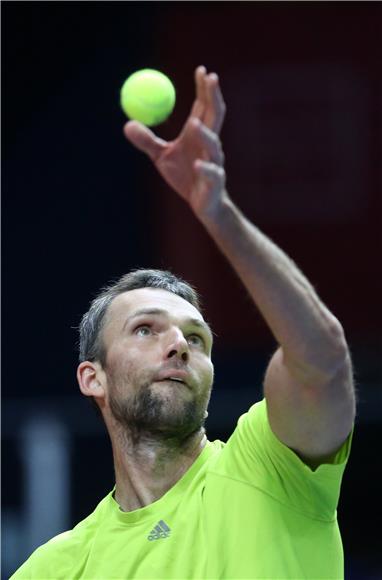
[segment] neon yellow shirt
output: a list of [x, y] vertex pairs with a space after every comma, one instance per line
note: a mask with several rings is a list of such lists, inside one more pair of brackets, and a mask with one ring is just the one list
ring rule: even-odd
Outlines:
[[122, 512], [111, 492], [100, 502], [93, 513], [71, 530], [57, 536], [36, 550], [13, 576], [12, 580], [28, 578], [39, 579], [167, 579], [291, 579], [339, 579], [343, 577], [343, 553], [336, 512], [342, 476], [350, 450], [351, 434], [337, 454], [333, 464], [322, 464], [314, 471], [302, 462], [297, 455], [278, 440], [271, 430], [267, 419], [266, 404], [264, 399], [241, 417], [233, 434], [226, 444], [219, 441], [208, 442], [196, 461], [184, 475], [162, 498], [143, 508], [130, 512]]

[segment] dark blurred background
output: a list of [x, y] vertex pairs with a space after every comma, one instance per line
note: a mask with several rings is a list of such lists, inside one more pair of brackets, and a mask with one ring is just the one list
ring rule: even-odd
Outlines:
[[125, 119], [119, 105], [119, 90], [127, 75], [143, 67], [157, 68], [170, 76], [177, 89], [177, 106], [171, 118], [156, 131], [164, 139], [174, 139], [187, 116], [194, 97], [193, 71], [200, 63], [219, 74], [228, 112], [222, 133], [229, 192], [246, 214], [297, 262], [344, 327], [353, 356], [359, 395], [359, 409], [352, 455], [345, 475], [338, 514], [344, 542], [347, 579], [382, 578], [380, 522], [376, 514], [380, 490], [378, 461], [382, 433], [381, 360], [381, 308], [382, 11], [380, 2], [1, 2], [2, 17], [3, 345], [3, 548], [3, 578], [7, 578], [35, 547], [88, 515], [114, 484], [110, 446], [103, 426], [78, 390], [75, 375], [77, 360], [75, 327], [100, 286], [135, 267], [170, 268], [196, 285], [204, 297], [205, 314], [217, 334], [214, 356], [216, 379], [208, 426], [209, 438], [228, 439], [240, 414], [261, 397], [262, 376], [276, 343], [239, 282], [185, 204], [163, 184], [148, 160], [125, 140], [121, 132]]

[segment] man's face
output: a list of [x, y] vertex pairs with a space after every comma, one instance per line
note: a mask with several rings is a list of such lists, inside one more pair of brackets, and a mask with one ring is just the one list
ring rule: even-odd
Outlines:
[[211, 360], [212, 335], [200, 312], [188, 302], [173, 293], [153, 288], [143, 288], [121, 294], [110, 304], [103, 334], [103, 340], [106, 353], [105, 373], [107, 398], [111, 413], [118, 422], [138, 436], [142, 432], [154, 434], [163, 438], [183, 439], [203, 425], [210, 396], [213, 379], [213, 366]]

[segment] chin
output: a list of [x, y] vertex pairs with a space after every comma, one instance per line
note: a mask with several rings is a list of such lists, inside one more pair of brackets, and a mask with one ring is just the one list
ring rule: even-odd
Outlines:
[[147, 422], [146, 427], [153, 432], [159, 432], [167, 437], [184, 438], [197, 431], [203, 426], [205, 421], [204, 416], [204, 408], [201, 412], [197, 407], [195, 401], [181, 401], [178, 396], [174, 401], [174, 397], [166, 398], [165, 400], [161, 399], [155, 414]]
[[110, 402], [110, 408], [115, 419], [139, 439], [139, 434], [148, 433], [161, 438], [183, 440], [203, 427], [205, 420], [205, 406], [200, 407], [193, 393], [186, 385], [175, 386], [165, 384], [161, 385], [156, 383], [151, 385], [147, 388], [143, 389], [132, 398], [122, 400], [111, 397]]

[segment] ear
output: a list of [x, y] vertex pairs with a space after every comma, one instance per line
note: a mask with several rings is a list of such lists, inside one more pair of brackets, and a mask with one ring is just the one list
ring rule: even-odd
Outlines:
[[99, 399], [105, 398], [105, 390], [103, 385], [101, 381], [101, 370], [97, 363], [93, 363], [89, 361], [84, 361], [78, 366], [77, 373], [77, 378], [80, 388], [81, 392], [86, 396], [90, 396]]

